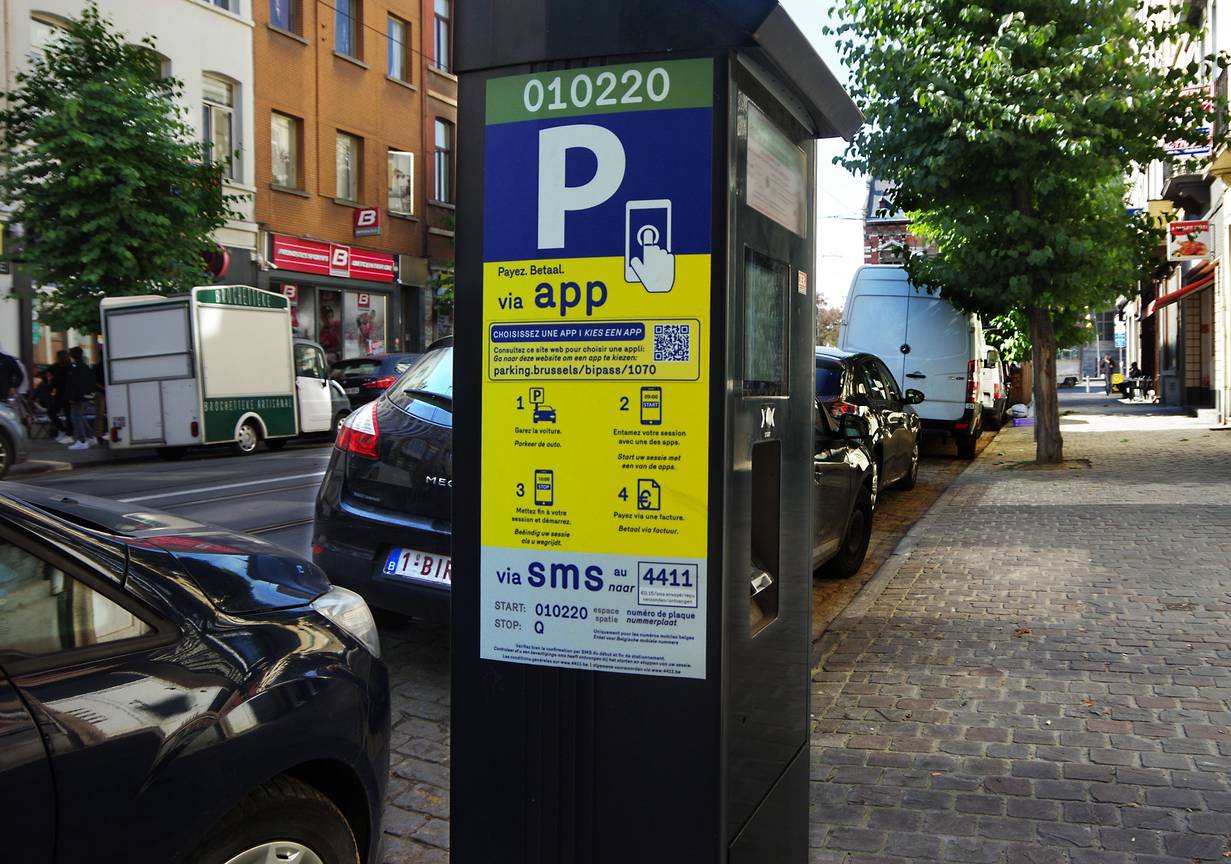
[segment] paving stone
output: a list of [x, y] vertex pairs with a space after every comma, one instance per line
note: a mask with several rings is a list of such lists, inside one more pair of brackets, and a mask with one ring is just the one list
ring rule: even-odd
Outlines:
[[1224, 854], [1228, 849], [1228, 842], [1226, 837], [1214, 837], [1205, 835], [1187, 834], [1166, 834], [1164, 842], [1167, 853], [1178, 857], [1200, 861], [1207, 860], [1224, 860]]
[[826, 844], [827, 848], [849, 851], [875, 852], [880, 850], [885, 840], [885, 833], [877, 831], [844, 827], [838, 827], [831, 831]]
[[1161, 838], [1158, 833], [1150, 830], [1121, 828], [1101, 828], [1099, 833], [1102, 849], [1126, 852], [1137, 854], [1153, 854], [1161, 851]]
[[931, 861], [938, 860], [941, 843], [940, 838], [926, 834], [893, 832], [888, 835], [885, 850], [886, 854], [908, 858], [922, 858]]

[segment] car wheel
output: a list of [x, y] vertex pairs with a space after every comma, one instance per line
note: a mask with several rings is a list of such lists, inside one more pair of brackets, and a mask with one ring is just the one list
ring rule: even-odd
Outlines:
[[994, 408], [991, 414], [987, 415], [987, 421], [988, 429], [992, 431], [998, 431], [1003, 425], [1002, 414], [995, 412]]
[[0, 477], [5, 476], [15, 461], [16, 457], [16, 449], [12, 440], [7, 433], [0, 433]]
[[253, 791], [218, 824], [197, 852], [188, 859], [191, 864], [263, 864], [275, 861], [290, 864], [358, 864], [360, 857], [353, 833], [344, 816], [331, 801], [315, 789], [293, 778], [283, 777], [275, 779]]
[[181, 459], [187, 454], [187, 447], [162, 447], [157, 449], [156, 453], [159, 458], [165, 461], [177, 461]]
[[898, 481], [896, 488], [905, 491], [909, 491], [915, 488], [918, 477], [920, 457], [920, 449], [918, 439], [916, 438], [911, 452], [909, 469], [907, 473], [902, 479]]
[[333, 427], [334, 438], [336, 439], [341, 430], [343, 424], [349, 415], [349, 412], [345, 411], [340, 411], [335, 417]]
[[866, 485], [860, 489], [845, 535], [835, 556], [822, 566], [822, 575], [834, 578], [847, 578], [856, 574], [862, 565], [866, 556], [871, 536], [873, 513], [871, 502], [871, 492]]
[[977, 438], [973, 435], [961, 435], [956, 438], [957, 449], [957, 453], [960, 458], [968, 460], [973, 460], [976, 455], [976, 446]]
[[237, 433], [236, 440], [232, 446], [237, 455], [248, 455], [255, 451], [260, 441], [260, 433], [255, 423], [251, 420], [247, 420], [241, 426]]

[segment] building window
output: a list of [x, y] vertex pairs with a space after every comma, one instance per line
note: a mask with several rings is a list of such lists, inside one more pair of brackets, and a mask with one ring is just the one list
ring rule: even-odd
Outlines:
[[391, 212], [408, 215], [414, 214], [414, 154], [410, 152], [390, 149], [388, 153], [388, 208]]
[[451, 0], [434, 0], [434, 56], [437, 67], [446, 71], [451, 70]]
[[438, 118], [435, 122], [435, 158], [434, 162], [435, 176], [435, 200], [446, 203], [453, 203], [453, 186], [452, 167], [453, 135], [454, 131], [453, 124]]
[[272, 184], [289, 189], [300, 189], [300, 136], [301, 120], [275, 112], [271, 114], [272, 176]]
[[275, 27], [298, 34], [300, 31], [299, 0], [270, 0], [270, 24]]
[[360, 189], [362, 138], [338, 131], [336, 139], [336, 198], [356, 203], [359, 199]]
[[335, 48], [338, 52], [351, 57], [360, 58], [361, 54], [360, 50], [362, 29], [362, 0], [335, 0]]
[[36, 15], [31, 17], [30, 43], [33, 54], [40, 55], [44, 49], [63, 36], [65, 32], [65, 28], [63, 24], [49, 17]]
[[410, 24], [391, 14], [388, 18], [387, 35], [387, 73], [389, 77], [405, 82], [410, 82], [409, 71], [411, 67], [409, 62]]
[[225, 165], [224, 176], [233, 180], [239, 180], [238, 161], [235, 157], [236, 139], [234, 124], [235, 86], [228, 81], [208, 75], [203, 78], [203, 126], [202, 131], [208, 159], [212, 162], [219, 162]]

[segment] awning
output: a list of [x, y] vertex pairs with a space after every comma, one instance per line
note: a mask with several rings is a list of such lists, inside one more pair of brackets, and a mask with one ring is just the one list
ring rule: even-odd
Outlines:
[[1178, 290], [1150, 302], [1141, 318], [1147, 318], [1151, 316], [1160, 308], [1178, 302], [1186, 297], [1206, 288], [1213, 284], [1217, 274], [1217, 266], [1197, 270], [1199, 274]]

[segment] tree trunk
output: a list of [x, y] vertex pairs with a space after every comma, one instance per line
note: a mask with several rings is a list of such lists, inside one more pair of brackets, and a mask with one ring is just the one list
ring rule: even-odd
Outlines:
[[1049, 310], [1045, 307], [1027, 306], [1026, 311], [1032, 344], [1033, 376], [1033, 392], [1035, 420], [1036, 460], [1037, 464], [1060, 464], [1063, 460], [1063, 441], [1060, 429], [1056, 363], [1056, 338]]

